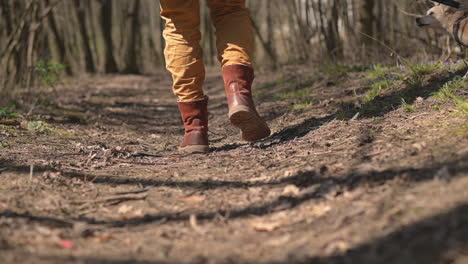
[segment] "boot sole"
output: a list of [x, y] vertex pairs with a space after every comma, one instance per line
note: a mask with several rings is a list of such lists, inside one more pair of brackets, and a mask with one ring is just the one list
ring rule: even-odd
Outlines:
[[211, 150], [210, 149], [208, 145], [188, 145], [190, 146], [183, 147], [179, 147], [178, 150], [183, 153], [190, 154], [195, 154], [199, 153], [200, 154], [207, 153]]
[[264, 120], [263, 120], [254, 112], [247, 106], [236, 106], [230, 111], [229, 116], [230, 121], [233, 125], [241, 130], [242, 137], [244, 141], [252, 142], [268, 137], [271, 133], [270, 129]]

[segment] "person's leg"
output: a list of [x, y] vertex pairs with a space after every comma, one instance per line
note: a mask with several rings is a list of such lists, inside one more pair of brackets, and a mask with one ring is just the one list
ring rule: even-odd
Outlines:
[[166, 41], [165, 53], [166, 67], [172, 75], [173, 79], [173, 89], [174, 93], [178, 98], [179, 109], [185, 126], [185, 136], [180, 148], [183, 151], [192, 153], [195, 152], [207, 152], [209, 149], [207, 131], [208, 133], [207, 100], [203, 93], [202, 87], [205, 76], [205, 71], [202, 58], [202, 50], [200, 44], [201, 34], [199, 29], [200, 21], [200, 11], [199, 0], [160, 0], [161, 12], [161, 16], [166, 22], [165, 30], [163, 34]]
[[253, 67], [252, 58], [254, 50], [254, 34], [249, 12], [245, 5], [245, 0], [208, 0], [208, 7], [210, 8], [212, 21], [216, 29], [218, 57], [223, 67], [231, 65], [243, 65]]
[[252, 63], [254, 47], [254, 34], [250, 15], [245, 5], [245, 0], [208, 0], [208, 5], [211, 11], [211, 17], [216, 30], [218, 57], [222, 65], [222, 69], [229, 109], [229, 117], [232, 124], [240, 129], [242, 133], [242, 138], [247, 141], [255, 141], [269, 136], [271, 132], [267, 124], [259, 115], [256, 110], [252, 97], [251, 87], [254, 77], [253, 63]]
[[165, 28], [163, 34], [166, 44], [164, 53], [166, 62], [166, 67], [172, 75], [173, 79], [173, 91], [180, 101], [187, 101], [200, 100], [204, 98], [202, 87], [205, 76], [205, 71], [202, 56], [202, 49], [200, 45], [201, 35], [199, 27], [200, 25], [200, 11], [199, 0], [160, 0], [161, 10], [161, 16], [166, 22]]

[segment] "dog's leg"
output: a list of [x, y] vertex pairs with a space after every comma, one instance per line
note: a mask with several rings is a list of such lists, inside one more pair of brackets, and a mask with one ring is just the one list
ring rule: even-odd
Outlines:
[[468, 80], [468, 70], [467, 72], [463, 78], [464, 80]]
[[448, 36], [443, 36], [445, 44], [443, 48], [443, 52], [440, 57], [439, 59], [443, 62], [446, 62], [452, 55], [452, 51], [450, 43], [450, 37]]
[[447, 49], [448, 53], [446, 58], [445, 58], [444, 62], [448, 60], [449, 60], [449, 57], [450, 59], [453, 53], [452, 50], [451, 46], [452, 47], [451, 43], [449, 42], [451, 42], [451, 38], [447, 36], [446, 41]]

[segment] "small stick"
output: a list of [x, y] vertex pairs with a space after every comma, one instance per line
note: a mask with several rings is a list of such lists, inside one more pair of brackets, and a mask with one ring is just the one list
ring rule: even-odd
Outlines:
[[149, 191], [148, 189], [142, 189], [138, 190], [130, 191], [122, 192], [118, 192], [114, 194], [116, 195], [121, 195], [134, 194], [138, 194], [145, 193]]
[[354, 121], [358, 119], [360, 115], [360, 112], [357, 112], [350, 121]]
[[416, 115], [408, 119], [413, 120], [421, 116], [428, 114], [429, 113], [423, 113]]
[[34, 169], [34, 165], [30, 165], [30, 169], [29, 182], [29, 188], [31, 188], [33, 177]]
[[144, 195], [139, 194], [135, 195], [128, 194], [126, 195], [117, 195], [105, 197], [93, 200], [88, 200], [76, 201], [76, 203], [81, 204], [79, 203], [84, 204], [88, 203], [92, 204], [105, 203], [103, 204], [108, 203], [111, 205], [115, 205], [125, 201], [139, 200], [143, 200], [147, 198], [147, 194], [142, 194]]
[[189, 222], [191, 226], [194, 230], [195, 231], [198, 233], [204, 233], [203, 229], [198, 225], [197, 216], [195, 214], [191, 214], [189, 218]]

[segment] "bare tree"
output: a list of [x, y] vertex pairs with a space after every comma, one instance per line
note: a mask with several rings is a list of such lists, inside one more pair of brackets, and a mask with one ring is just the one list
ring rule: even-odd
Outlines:
[[[53, 59], [65, 65], [69, 74], [78, 74], [82, 72], [127, 73], [135, 74], [154, 71], [164, 66], [164, 41], [161, 34], [165, 23], [160, 19], [158, 2], [153, 0], [132, 0], [124, 1], [102, 0], [23, 0], [0, 0], [0, 79], [2, 88], [16, 86], [29, 86], [34, 84], [33, 71], [37, 61]], [[427, 47], [427, 54], [441, 54], [439, 35], [415, 28], [413, 18], [407, 13], [424, 13], [429, 4], [418, 1], [354, 0], [255, 0], [248, 1], [257, 42], [255, 59], [259, 67], [269, 67], [291, 63], [320, 63], [325, 60], [338, 62], [357, 63], [365, 63], [376, 57], [381, 61], [385, 60], [386, 53], [381, 52], [383, 43], [400, 53], [410, 55], [421, 47]], [[217, 64], [214, 34], [210, 16], [204, 0], [201, 6], [202, 23], [201, 28], [203, 37], [201, 44], [204, 49], [205, 61], [211, 65]]]

